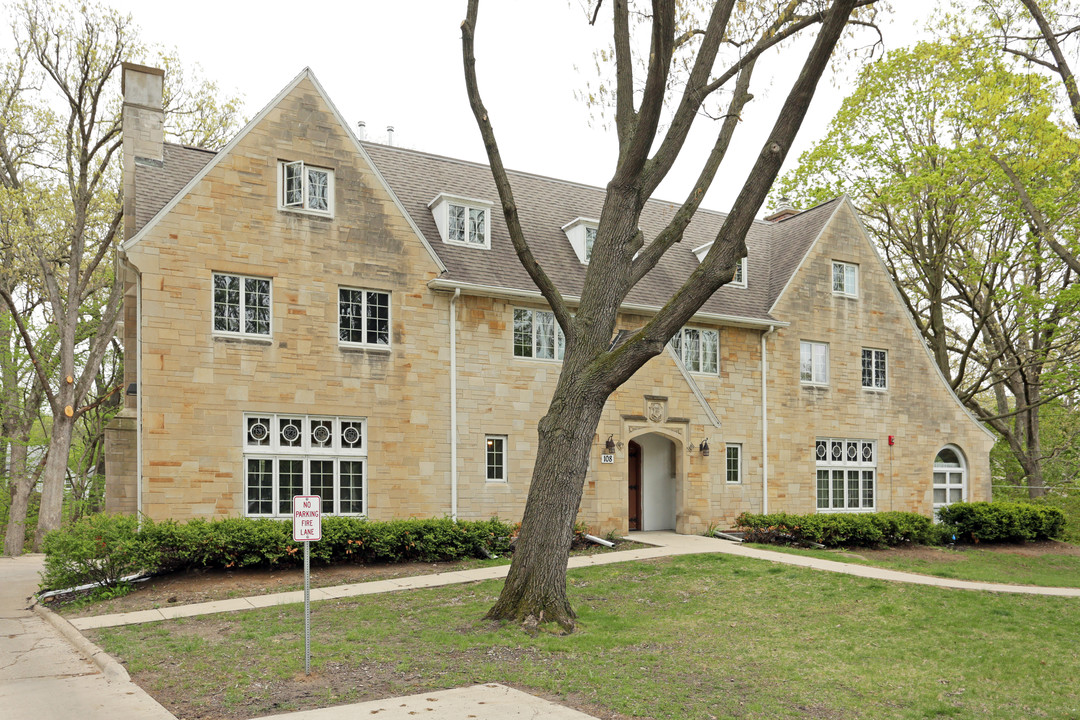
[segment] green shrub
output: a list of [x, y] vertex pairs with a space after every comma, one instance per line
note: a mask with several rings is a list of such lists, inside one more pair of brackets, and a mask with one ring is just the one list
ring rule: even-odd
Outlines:
[[[197, 568], [236, 568], [289, 566], [302, 563], [303, 547], [292, 539], [291, 520], [236, 518], [209, 521], [197, 519], [182, 523], [171, 520], [155, 523], [146, 519], [140, 531], [135, 518], [97, 515], [51, 534], [45, 549], [47, 572], [43, 587], [56, 588], [109, 580], [140, 570], [166, 572]], [[322, 564], [416, 561], [451, 561], [507, 552], [512, 528], [495, 518], [486, 521], [454, 521], [448, 518], [395, 520], [382, 523], [354, 517], [327, 517], [322, 519], [322, 540], [311, 544], [311, 561]], [[134, 571], [127, 555], [139, 551]], [[113, 565], [122, 565], [119, 575], [113, 572]]]
[[153, 570], [157, 567], [159, 555], [157, 549], [139, 533], [137, 517], [101, 514], [84, 518], [65, 528], [47, 533], [43, 544], [46, 560], [41, 584], [43, 588], [59, 589], [90, 583], [100, 583], [107, 586], [115, 586], [121, 578], [127, 575]]
[[853, 546], [890, 546], [914, 542], [925, 542], [931, 532], [932, 523], [929, 518], [915, 513], [897, 512], [873, 513], [826, 513], [803, 515], [780, 513], [766, 515], [743, 513], [736, 520], [737, 529], [744, 532], [748, 541], [774, 543], [817, 543], [830, 547]]
[[1051, 539], [1062, 536], [1066, 522], [1065, 514], [1058, 508], [1027, 503], [995, 502], [972, 502], [968, 503], [957, 503], [941, 508], [938, 512], [941, 521], [956, 528], [957, 539], [973, 542], [1016, 542]]

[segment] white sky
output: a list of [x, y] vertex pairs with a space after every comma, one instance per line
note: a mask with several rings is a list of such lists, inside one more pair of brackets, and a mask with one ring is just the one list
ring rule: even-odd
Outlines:
[[[109, 5], [132, 14], [145, 42], [176, 48], [183, 62], [196, 63], [225, 90], [239, 89], [246, 102], [245, 114], [251, 118], [305, 66], [310, 66], [348, 122], [366, 121], [368, 139], [385, 142], [387, 125], [395, 126], [394, 145], [486, 163], [486, 156], [465, 95], [459, 25], [465, 14], [465, 0], [415, 0], [302, 3], [268, 0], [256, 3], [227, 0], [185, 0], [176, 4], [141, 0], [105, 0]], [[504, 161], [509, 168], [603, 186], [613, 170], [616, 147], [612, 133], [589, 125], [589, 112], [573, 93], [594, 78], [592, 49], [609, 44], [609, 29], [587, 25], [579, 0], [488, 1], [481, 3], [477, 32], [477, 66], [481, 93], [490, 113]], [[704, 205], [715, 210], [728, 210], [772, 125], [776, 111], [805, 56], [807, 46], [788, 48], [778, 61], [757, 68], [755, 96]], [[675, 202], [683, 199], [715, 137], [716, 125], [700, 117], [680, 162], [655, 195]], [[793, 166], [801, 152], [822, 136], [829, 120], [850, 88], [850, 78], [824, 78], [785, 170]], [[935, 4], [932, 0], [895, 0], [896, 10], [882, 27], [888, 49], [910, 44]]]

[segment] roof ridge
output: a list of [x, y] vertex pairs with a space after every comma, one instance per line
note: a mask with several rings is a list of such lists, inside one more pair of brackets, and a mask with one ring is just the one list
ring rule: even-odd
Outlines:
[[202, 152], [215, 155], [220, 151], [199, 146], [185, 144], [168, 141], [164, 141], [162, 145], [177, 148], [181, 148], [189, 150]]
[[[389, 145], [368, 140], [364, 140], [360, 143], [365, 146], [373, 146], [379, 149], [410, 154], [445, 161], [478, 169], [486, 169], [490, 171], [489, 164], [458, 158], [422, 150]], [[604, 192], [604, 187], [542, 174], [508, 168], [505, 172], [516, 176], [561, 184], [570, 187], [574, 187]], [[698, 207], [696, 213], [703, 213], [716, 216], [726, 217], [730, 211], [715, 210], [708, 208]], [[648, 198], [647, 203], [654, 203], [681, 207], [684, 202], [654, 198]], [[754, 218], [753, 223], [765, 226], [772, 226], [777, 224]]]

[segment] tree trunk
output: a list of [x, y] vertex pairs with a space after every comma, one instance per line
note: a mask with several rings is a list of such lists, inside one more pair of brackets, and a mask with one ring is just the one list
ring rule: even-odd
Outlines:
[[63, 412], [54, 413], [46, 463], [42, 476], [42, 489], [41, 504], [37, 526], [34, 538], [34, 550], [40, 553], [45, 534], [60, 527], [62, 519], [63, 496], [74, 423], [73, 419], [66, 416]]
[[11, 501], [5, 535], [3, 555], [11, 557], [22, 555], [24, 549], [26, 536], [26, 523], [29, 500], [36, 478], [35, 474], [28, 472], [27, 463], [27, 443], [14, 442], [9, 445], [10, 451], [10, 485]]
[[538, 448], [526, 507], [510, 570], [503, 590], [497, 602], [486, 615], [488, 619], [518, 621], [531, 625], [555, 621], [566, 631], [572, 630], [576, 616], [567, 598], [565, 578], [572, 537], [572, 527], [581, 502], [585, 477], [596, 431], [606, 399], [584, 389], [559, 384], [549, 410], [538, 426]]

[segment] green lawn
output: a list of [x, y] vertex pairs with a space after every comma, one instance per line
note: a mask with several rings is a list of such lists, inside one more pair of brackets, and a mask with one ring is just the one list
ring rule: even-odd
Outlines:
[[497, 627], [480, 620], [500, 590], [500, 581], [313, 604], [313, 679], [303, 677], [302, 605], [97, 631], [91, 638], [125, 661], [137, 681], [181, 717], [243, 717], [486, 682], [502, 682], [568, 702], [595, 714], [650, 718], [912, 718], [1080, 718], [1080, 600], [962, 591], [881, 582], [720, 555], [704, 555], [625, 563], [570, 571], [571, 599], [579, 614], [579, 629], [571, 636], [528, 636], [516, 627]]
[[942, 548], [927, 548], [924, 557], [889, 556], [887, 552], [852, 550], [846, 551], [798, 549], [772, 545], [749, 544], [750, 547], [853, 563], [955, 579], [1053, 587], [1080, 587], [1080, 555], [1053, 554], [1025, 555], [975, 548], [948, 549]]

